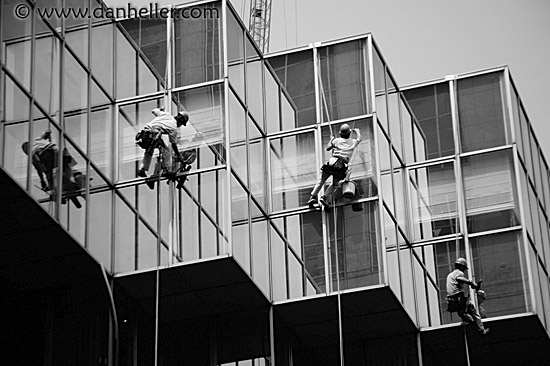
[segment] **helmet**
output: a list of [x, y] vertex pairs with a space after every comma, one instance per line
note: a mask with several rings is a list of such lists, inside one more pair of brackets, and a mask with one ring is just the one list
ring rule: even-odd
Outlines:
[[21, 147], [25, 154], [28, 154], [28, 148], [29, 144], [28, 142], [24, 142]]
[[342, 125], [341, 125], [339, 133], [342, 138], [349, 138], [350, 134], [351, 134], [351, 130], [350, 126], [346, 123]]
[[179, 112], [176, 116], [175, 118], [177, 122], [178, 127], [182, 125], [185, 127], [189, 119], [189, 114], [186, 112]]
[[468, 264], [466, 260], [467, 259], [462, 258], [458, 258], [455, 262], [455, 267], [457, 266], [461, 266], [465, 268], [466, 269], [468, 269]]

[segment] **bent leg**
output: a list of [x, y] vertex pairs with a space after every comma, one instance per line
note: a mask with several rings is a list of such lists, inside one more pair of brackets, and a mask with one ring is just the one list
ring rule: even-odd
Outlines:
[[315, 186], [311, 193], [311, 196], [316, 197], [326, 181], [330, 175], [330, 174], [327, 173], [323, 171], [321, 171], [321, 176], [319, 180]]

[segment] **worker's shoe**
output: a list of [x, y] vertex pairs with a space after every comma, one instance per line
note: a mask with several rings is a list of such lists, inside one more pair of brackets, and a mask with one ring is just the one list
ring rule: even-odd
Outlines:
[[325, 209], [330, 209], [330, 206], [328, 202], [326, 197], [325, 196], [321, 196], [319, 200], [319, 204], [320, 203], [323, 205]]
[[139, 169], [137, 173], [137, 176], [140, 177], [147, 177], [147, 174], [145, 170], [143, 169]]
[[309, 203], [307, 203], [310, 208], [314, 208], [317, 203], [317, 198], [313, 196], [311, 196], [311, 197], [308, 202]]
[[479, 330], [479, 331], [481, 335], [486, 335], [490, 332], [490, 328], [485, 328], [481, 330]]

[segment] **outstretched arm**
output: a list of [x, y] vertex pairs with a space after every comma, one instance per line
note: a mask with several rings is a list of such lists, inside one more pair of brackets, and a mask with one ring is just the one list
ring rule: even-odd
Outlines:
[[353, 130], [355, 131], [357, 137], [356, 138], [358, 142], [358, 143], [362, 141], [362, 137], [360, 131], [360, 130], [361, 129], [357, 128]]
[[334, 137], [332, 134], [330, 137], [330, 140], [328, 144], [327, 145], [326, 149], [327, 151], [331, 151], [334, 147], [333, 143]]
[[462, 276], [460, 276], [456, 278], [457, 282], [458, 282], [462, 283], [467, 284], [473, 288], [476, 289], [478, 288], [478, 286], [475, 282], [468, 279]]

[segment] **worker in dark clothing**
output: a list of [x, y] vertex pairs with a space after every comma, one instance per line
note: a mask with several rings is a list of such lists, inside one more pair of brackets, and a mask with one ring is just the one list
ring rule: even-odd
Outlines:
[[145, 127], [136, 136], [136, 143], [145, 150], [142, 162], [137, 174], [140, 177], [146, 177], [152, 160], [152, 156], [155, 148], [160, 148], [162, 154], [161, 167], [162, 172], [166, 173], [170, 158], [170, 153], [162, 138], [163, 134], [167, 134], [176, 158], [180, 156], [177, 144], [177, 128], [185, 125], [189, 118], [188, 114], [184, 112], [178, 114], [175, 118], [168, 113], [157, 107], [151, 111], [155, 117], [151, 122], [147, 123]]
[[332, 135], [330, 141], [327, 145], [327, 151], [332, 151], [332, 157], [321, 168], [321, 175], [318, 182], [312, 191], [308, 204], [310, 207], [314, 207], [317, 202], [317, 196], [327, 179], [332, 175], [333, 177], [332, 183], [326, 191], [324, 195], [320, 197], [319, 202], [328, 208], [328, 199], [331, 195], [333, 190], [337, 187], [340, 181], [346, 178], [346, 174], [348, 170], [348, 164], [352, 156], [355, 149], [361, 141], [361, 136], [359, 128], [353, 130], [356, 134], [356, 138], [351, 138], [351, 134], [352, 130], [348, 124], [343, 124], [339, 130], [340, 137], [336, 138]]
[[484, 335], [489, 332], [489, 328], [484, 328], [481, 318], [474, 304], [470, 301], [468, 288], [463, 285], [467, 285], [478, 291], [480, 286], [466, 277], [464, 273], [468, 268], [467, 261], [463, 258], [458, 258], [455, 262], [455, 270], [448, 275], [446, 283], [447, 292], [448, 310], [452, 312], [456, 311], [465, 324], [475, 323], [478, 331]]
[[[31, 155], [32, 163], [39, 176], [42, 190], [52, 194], [55, 186], [55, 170], [57, 163], [59, 149], [55, 143], [51, 142], [51, 131], [47, 130], [38, 138], [34, 140], [31, 149]], [[74, 172], [72, 168], [76, 163], [66, 148], [63, 149], [62, 174], [62, 192], [72, 195], [71, 199], [77, 208], [81, 207], [77, 197], [84, 184], [84, 178], [81, 172]], [[29, 143], [25, 141], [22, 145], [22, 149], [27, 155], [29, 152]], [[66, 202], [64, 197], [62, 203]]]
[[[56, 145], [51, 142], [51, 131], [47, 130], [38, 138], [34, 140], [31, 149], [31, 155], [32, 163], [39, 176], [42, 190], [47, 191], [53, 189], [54, 183], [53, 173], [56, 165], [58, 149]], [[22, 145], [22, 149], [27, 156], [29, 152], [29, 142], [24, 142]]]

